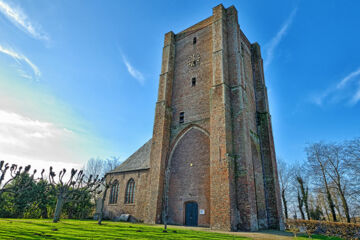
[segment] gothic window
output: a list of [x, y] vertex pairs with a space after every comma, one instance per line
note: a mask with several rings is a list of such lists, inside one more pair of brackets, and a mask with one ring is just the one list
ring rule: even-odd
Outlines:
[[179, 123], [184, 123], [184, 112], [180, 112], [179, 117]]
[[197, 38], [195, 36], [193, 39], [193, 44], [195, 45], [197, 41]]
[[195, 86], [196, 84], [196, 78], [194, 76], [192, 79], [192, 86]]
[[116, 181], [111, 185], [110, 192], [109, 204], [115, 204], [117, 203], [118, 195], [118, 191], [119, 185], [118, 181]]
[[135, 203], [134, 202], [135, 185], [135, 181], [131, 178], [128, 182], [126, 187], [125, 198], [125, 204]]

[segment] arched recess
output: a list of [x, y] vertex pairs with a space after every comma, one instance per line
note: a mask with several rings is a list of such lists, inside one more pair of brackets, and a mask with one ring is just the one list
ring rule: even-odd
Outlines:
[[199, 226], [209, 226], [210, 222], [210, 150], [210, 142], [208, 133], [200, 127], [193, 125], [183, 130], [177, 137], [172, 145], [172, 149], [169, 155], [168, 161], [166, 181], [167, 182], [165, 191], [166, 193], [167, 203], [168, 221], [171, 224], [178, 224], [183, 225], [185, 222], [185, 214], [184, 203], [186, 202], [193, 201], [198, 203], [198, 207], [202, 214], [198, 214], [198, 222]]

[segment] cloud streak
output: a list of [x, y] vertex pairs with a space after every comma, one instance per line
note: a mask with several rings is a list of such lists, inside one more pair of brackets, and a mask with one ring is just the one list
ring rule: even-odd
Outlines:
[[359, 75], [360, 75], [360, 66], [358, 69], [352, 72], [345, 77], [337, 84], [336, 88], [339, 89], [343, 88], [343, 87], [353, 79]]
[[[352, 72], [346, 75], [345, 77], [338, 81], [338, 82], [335, 86], [327, 88], [326, 90], [316, 96], [312, 98], [312, 102], [319, 106], [323, 105], [324, 101], [331, 98], [334, 99], [347, 99], [347, 100], [350, 105], [354, 105], [360, 101], [360, 81], [359, 77], [358, 79], [356, 78], [360, 76], [360, 66], [359, 68]], [[356, 82], [357, 79], [357, 86], [352, 86], [355, 84], [351, 84], [355, 82]], [[356, 89], [355, 93], [354, 93], [353, 89]]]
[[145, 81], [145, 79], [142, 73], [133, 67], [130, 63], [123, 54], [122, 57], [122, 58], [125, 65], [130, 75], [134, 78], [142, 85], [144, 85]]
[[0, 45], [0, 52], [9, 56], [16, 60], [18, 62], [24, 62], [30, 66], [36, 76], [39, 77], [41, 76], [41, 73], [38, 67], [33, 63], [25, 56], [12, 50], [4, 48], [4, 47]]
[[9, 5], [2, 0], [0, 0], [0, 12], [5, 16], [17, 27], [23, 31], [27, 33], [32, 37], [36, 39], [47, 41], [49, 41], [49, 39], [48, 35], [40, 30], [39, 27], [35, 27], [35, 26], [30, 20], [27, 16], [20, 8], [16, 8]]
[[274, 52], [277, 46], [278, 46], [282, 39], [284, 37], [292, 23], [294, 18], [296, 15], [297, 11], [297, 7], [295, 8], [294, 8], [289, 16], [284, 23], [280, 29], [276, 34], [266, 46], [266, 58], [264, 64], [265, 69], [270, 64], [273, 59], [274, 55]]

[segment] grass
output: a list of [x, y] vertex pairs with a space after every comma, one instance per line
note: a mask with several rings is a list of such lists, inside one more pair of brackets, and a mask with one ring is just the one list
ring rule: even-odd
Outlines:
[[[218, 233], [206, 231], [199, 231], [184, 229], [173, 227], [168, 228], [168, 232], [164, 233], [162, 228], [154, 226], [142, 224], [138, 224], [104, 221], [102, 225], [98, 225], [96, 221], [88, 220], [62, 220], [58, 223], [54, 223], [49, 219], [0, 219], [0, 239], [119, 239], [169, 239], [173, 240], [180, 239], [212, 239], [216, 240], [237, 239], [253, 239], [251, 238], [243, 237], [238, 235], [234, 235]], [[322, 236], [313, 236], [313, 239], [336, 240], [340, 238], [329, 238]], [[276, 239], [276, 235], [271, 235], [270, 239]], [[295, 239], [307, 239], [306, 237], [298, 237]], [[291, 236], [289, 239], [293, 239]]]
[[0, 219], [0, 239], [120, 239], [202, 239], [216, 239], [220, 240], [224, 239], [250, 239], [243, 237], [236, 237], [224, 234], [196, 231], [191, 230], [173, 229], [169, 228], [167, 233], [162, 233], [163, 229], [158, 227], [151, 226], [143, 224], [136, 224], [104, 221], [102, 225], [98, 225], [96, 221], [86, 220], [62, 220], [58, 223], [54, 223], [50, 220], [34, 219]]
[[[319, 235], [312, 235], [312, 238], [311, 239], [321, 240], [342, 240], [341, 238], [335, 237], [330, 237]], [[294, 239], [301, 240], [308, 240], [311, 238], [306, 237], [308, 236], [304, 234], [299, 234], [302, 235], [296, 238], [292, 238]]]

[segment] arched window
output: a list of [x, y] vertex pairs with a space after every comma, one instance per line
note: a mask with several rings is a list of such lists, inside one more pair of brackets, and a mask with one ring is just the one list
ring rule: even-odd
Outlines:
[[118, 191], [119, 185], [118, 181], [115, 181], [112, 185], [110, 189], [110, 193], [109, 204], [115, 204], [117, 203], [118, 195]]
[[134, 199], [135, 185], [135, 181], [131, 178], [128, 182], [126, 187], [125, 198], [125, 204], [127, 204], [134, 203]]

